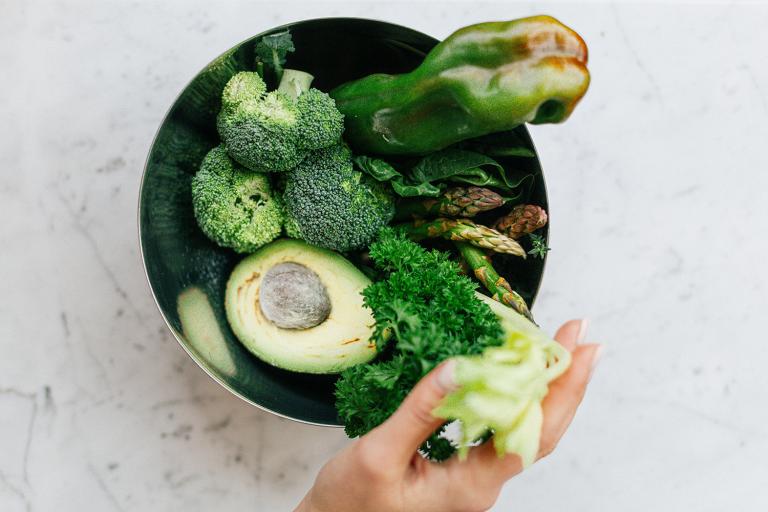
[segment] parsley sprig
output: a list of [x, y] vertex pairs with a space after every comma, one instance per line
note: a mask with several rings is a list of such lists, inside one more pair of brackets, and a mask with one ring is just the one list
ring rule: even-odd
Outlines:
[[[370, 364], [356, 366], [345, 371], [336, 384], [337, 409], [350, 437], [362, 435], [381, 423], [392, 414], [415, 384], [439, 363], [451, 356], [480, 353], [484, 348], [501, 343], [501, 329], [498, 320], [488, 307], [475, 296], [476, 285], [466, 276], [460, 275], [458, 265], [444, 252], [427, 250], [388, 227], [370, 247], [370, 256], [379, 269], [389, 273], [387, 277], [368, 286], [363, 293], [366, 305], [372, 309], [376, 323], [373, 338], [382, 353], [379, 360]], [[455, 451], [450, 442], [440, 436], [442, 427], [426, 441], [421, 450], [431, 458], [442, 461]]]

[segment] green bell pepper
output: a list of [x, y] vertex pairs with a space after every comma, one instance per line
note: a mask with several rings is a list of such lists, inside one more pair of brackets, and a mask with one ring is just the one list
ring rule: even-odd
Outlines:
[[424, 154], [438, 150], [462, 140], [511, 129], [525, 122], [537, 124], [561, 122], [567, 118], [586, 91], [589, 83], [586, 45], [578, 34], [552, 17], [537, 16], [506, 22], [486, 22], [462, 28], [434, 47], [416, 70], [401, 75], [375, 74], [341, 85], [330, 93], [346, 120], [345, 136], [357, 151], [382, 154]]

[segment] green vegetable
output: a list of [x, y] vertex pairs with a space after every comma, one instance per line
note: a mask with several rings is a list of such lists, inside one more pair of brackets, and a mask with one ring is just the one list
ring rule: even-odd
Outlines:
[[[227, 339], [222, 331], [217, 310], [221, 307], [217, 300], [212, 300], [205, 288], [197, 285], [193, 285], [185, 288], [179, 293], [177, 301], [177, 310], [182, 332], [186, 340], [198, 354], [204, 354], [206, 362], [223, 375], [232, 378], [236, 376], [238, 369], [238, 363], [229, 346]], [[219, 293], [217, 289], [216, 298]]]
[[379, 181], [389, 182], [396, 194], [405, 197], [421, 196], [438, 197], [446, 186], [446, 182], [461, 183], [497, 189], [503, 194], [506, 201], [527, 199], [534, 178], [532, 174], [519, 174], [506, 169], [494, 159], [478, 152], [455, 148], [450, 148], [428, 155], [421, 159], [410, 169], [402, 173], [383, 160], [364, 156], [356, 157], [355, 162], [359, 168]]
[[473, 187], [454, 187], [446, 190], [437, 198], [405, 199], [398, 202], [396, 210], [396, 218], [402, 219], [444, 216], [449, 217], [473, 217], [482, 212], [488, 211], [503, 206], [504, 200], [500, 195], [490, 189], [471, 186]]
[[459, 450], [460, 457], [465, 457], [470, 444], [490, 430], [493, 434], [493, 442], [499, 455], [514, 454], [520, 455], [524, 468], [534, 462], [539, 449], [543, 416], [541, 404], [547, 393], [549, 383], [564, 373], [570, 365], [571, 356], [568, 351], [519, 314], [488, 298], [484, 298], [487, 304], [500, 316], [505, 335], [502, 346], [486, 348], [482, 355], [457, 358], [456, 379], [460, 387], [446, 397], [433, 413], [437, 416], [449, 420], [459, 420], [463, 428]]
[[369, 341], [374, 323], [370, 310], [363, 305], [362, 291], [372, 282], [350, 262], [338, 253], [315, 247], [297, 240], [281, 239], [267, 245], [240, 261], [231, 274], [227, 283], [225, 301], [227, 319], [235, 335], [249, 351], [267, 363], [290, 371], [320, 374], [337, 373], [351, 366], [369, 361], [376, 355], [375, 345]]
[[327, 148], [313, 152], [286, 176], [284, 198], [287, 220], [286, 225], [289, 236], [297, 237], [317, 246], [342, 251], [362, 248], [374, 239], [380, 229], [392, 219], [394, 214], [393, 198], [383, 186], [354, 169], [349, 149], [341, 143]]
[[533, 175], [514, 176], [495, 160], [483, 154], [472, 151], [450, 148], [429, 155], [421, 159], [414, 167], [411, 172], [411, 179], [418, 183], [431, 183], [445, 181], [460, 182], [482, 187], [490, 187], [503, 191], [507, 196], [507, 200], [518, 199], [523, 193], [527, 193], [533, 179]]
[[[386, 228], [370, 248], [370, 257], [379, 269], [389, 273], [388, 277], [372, 284], [364, 290], [365, 303], [373, 312], [376, 324], [372, 338], [380, 349], [391, 343], [385, 358], [346, 370], [336, 385], [337, 408], [348, 435], [352, 437], [362, 435], [381, 423], [392, 414], [418, 380], [446, 358], [466, 354], [478, 354], [486, 347], [499, 344], [501, 340], [500, 324], [494, 314], [474, 293], [476, 285], [467, 277], [459, 274], [458, 264], [450, 259], [447, 253], [426, 250], [391, 228]], [[447, 458], [454, 450], [449, 441], [440, 437], [441, 429], [430, 437], [421, 448], [433, 459]]]
[[280, 82], [278, 89], [278, 91], [288, 96], [293, 100], [296, 100], [304, 91], [308, 91], [312, 82], [314, 79], [313, 75], [302, 71], [290, 69], [286, 69]]
[[532, 244], [532, 249], [527, 252], [535, 257], [543, 259], [547, 253], [551, 250], [547, 245], [547, 241], [543, 236], [534, 234], [529, 234]]
[[390, 164], [383, 160], [366, 156], [354, 156], [354, 162], [356, 167], [378, 181], [383, 182], [389, 182], [394, 192], [398, 195], [404, 197], [415, 197], [419, 196], [436, 197], [440, 195], [441, 188], [428, 182], [422, 183], [411, 183], [398, 171]]
[[519, 243], [493, 229], [475, 223], [468, 219], [454, 219], [438, 218], [433, 220], [425, 221], [419, 220], [409, 223], [398, 224], [398, 228], [402, 229], [411, 238], [415, 240], [440, 237], [450, 240], [469, 243], [478, 247], [500, 253], [510, 254], [526, 258], [526, 253]]
[[283, 215], [279, 199], [273, 195], [267, 176], [247, 171], [231, 160], [223, 146], [218, 146], [210, 151], [203, 160], [199, 170], [192, 180], [192, 198], [195, 218], [203, 232], [216, 243], [242, 253], [251, 252], [274, 239], [280, 234]]
[[526, 302], [518, 293], [514, 291], [506, 279], [500, 276], [493, 267], [490, 257], [485, 254], [482, 249], [476, 247], [470, 244], [462, 242], [456, 242], [456, 245], [463, 259], [472, 271], [474, 276], [478, 279], [491, 294], [493, 299], [514, 309], [529, 320], [533, 322], [533, 318]]
[[278, 90], [267, 93], [264, 81], [254, 72], [240, 72], [227, 83], [222, 95], [222, 107], [217, 123], [219, 133], [231, 157], [250, 170], [262, 172], [277, 172], [286, 171], [296, 166], [311, 151], [333, 145], [340, 139], [343, 129], [343, 117], [336, 108], [333, 100], [325, 93], [309, 87], [312, 77], [306, 73], [287, 70]]
[[486, 134], [508, 130], [527, 122], [534, 124], [560, 122], [566, 119], [586, 92], [589, 82], [586, 45], [578, 34], [550, 16], [536, 16], [512, 21], [480, 23], [460, 29], [432, 49], [418, 68], [409, 73], [397, 75], [377, 73], [342, 85], [331, 91], [341, 112], [346, 116], [346, 137], [357, 151], [378, 154], [425, 154], [442, 149], [456, 142]]
[[539, 206], [530, 204], [519, 204], [508, 213], [494, 222], [493, 228], [502, 233], [516, 240], [545, 226], [548, 220], [548, 216], [545, 210]]
[[287, 53], [296, 51], [289, 31], [285, 30], [280, 32], [264, 36], [257, 44], [255, 48], [257, 59], [257, 65], [262, 62], [265, 67], [270, 68], [278, 83], [282, 79]]
[[480, 186], [492, 186], [501, 187], [508, 186], [506, 182], [499, 179], [483, 168], [484, 166], [499, 173], [505, 179], [503, 167], [493, 159], [482, 154], [470, 151], [455, 149], [447, 149], [429, 155], [420, 160], [411, 171], [411, 178], [417, 182], [433, 182], [450, 178], [456, 181], [461, 181]]

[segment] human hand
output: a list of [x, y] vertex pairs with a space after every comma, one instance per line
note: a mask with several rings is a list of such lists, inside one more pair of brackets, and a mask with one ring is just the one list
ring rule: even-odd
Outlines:
[[[418, 453], [418, 447], [444, 420], [432, 416], [431, 412], [447, 393], [455, 389], [453, 362], [449, 361], [439, 366], [420, 381], [393, 415], [381, 425], [353, 442], [328, 462], [320, 471], [314, 484], [295, 512], [476, 512], [487, 510], [494, 504], [504, 483], [522, 471], [521, 459], [514, 454], [499, 458], [491, 442], [471, 449], [466, 460], [460, 462], [456, 456], [442, 463], [430, 462]], [[582, 344], [586, 328], [586, 321], [572, 320], [563, 325], [554, 338], [572, 353], [572, 363], [567, 372], [550, 384], [548, 394], [542, 404], [544, 415], [539, 453], [539, 459], [551, 453], [569, 425], [584, 394], [593, 369], [598, 360], [601, 346], [596, 344]]]

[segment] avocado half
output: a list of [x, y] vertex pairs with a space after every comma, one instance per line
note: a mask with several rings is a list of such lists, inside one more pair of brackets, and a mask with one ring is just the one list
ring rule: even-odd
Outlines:
[[363, 303], [362, 290], [372, 282], [351, 263], [339, 254], [292, 239], [280, 239], [265, 246], [241, 261], [234, 269], [227, 284], [225, 303], [226, 314], [233, 332], [249, 351], [271, 365], [291, 371], [322, 374], [337, 373], [349, 367], [370, 361], [376, 354], [375, 344], [370, 340], [375, 322], [370, 311]]

